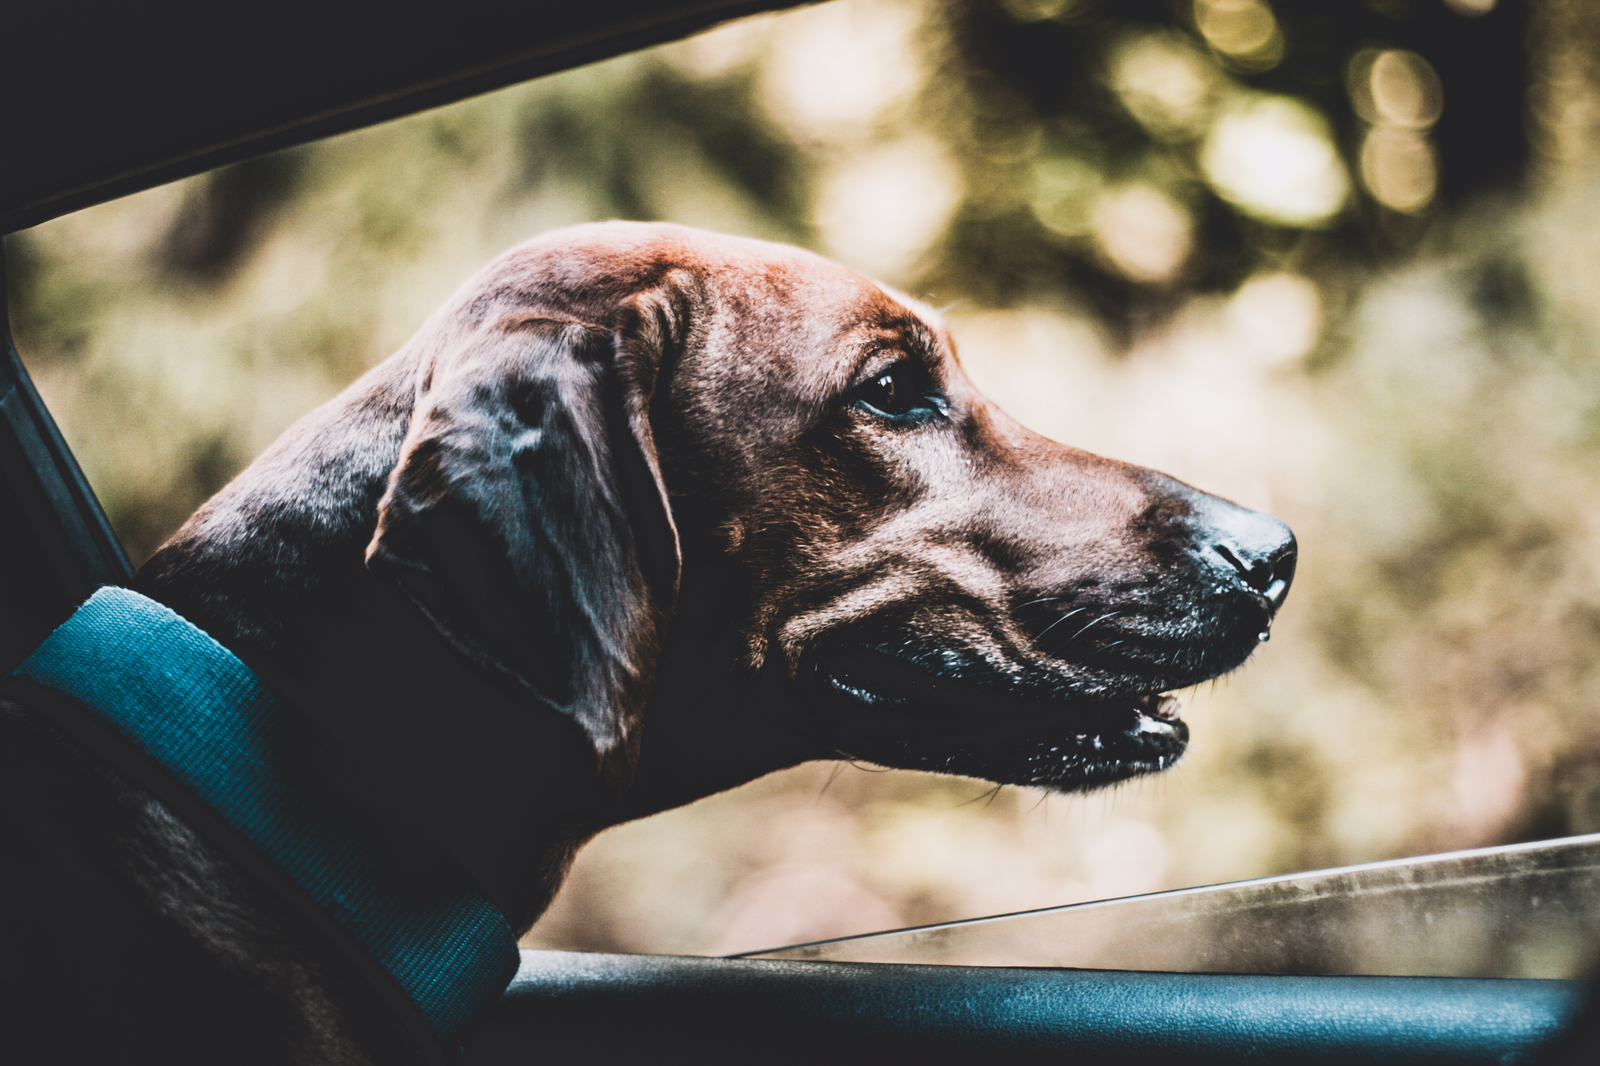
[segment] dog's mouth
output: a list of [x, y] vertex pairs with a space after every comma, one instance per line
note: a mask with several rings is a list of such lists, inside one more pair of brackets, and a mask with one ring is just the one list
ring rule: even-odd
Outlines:
[[1170, 767], [1183, 755], [1189, 730], [1179, 716], [1182, 706], [1172, 694], [1154, 690], [1082, 697], [1035, 691], [971, 667], [932, 670], [901, 656], [863, 645], [837, 645], [811, 651], [802, 658], [797, 680], [816, 710], [821, 739], [843, 754], [890, 766], [958, 774], [1008, 784], [1039, 786], [1061, 791], [1082, 791]]

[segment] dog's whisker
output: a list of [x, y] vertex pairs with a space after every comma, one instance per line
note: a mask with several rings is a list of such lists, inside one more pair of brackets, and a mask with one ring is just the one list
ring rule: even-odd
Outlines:
[[1033, 643], [1037, 648], [1045, 635], [1062, 622], [1086, 611], [1088, 607], [1081, 607], [1065, 613], [1048, 626], [1035, 637]]
[[985, 810], [1004, 786], [997, 783], [993, 788], [988, 789], [957, 805], [956, 809], [972, 805], [984, 800]]
[[1059, 656], [1076, 641], [1096, 625], [1108, 619], [1119, 615], [1123, 612], [1119, 609], [1107, 613], [1092, 620], [1056, 646], [1054, 650], [1047, 653], [1055, 656]]
[[864, 762], [857, 757], [838, 749], [832, 749], [841, 762], [847, 763], [854, 769], [871, 773], [889, 773], [893, 768]]
[[1126, 643], [1126, 640], [1117, 640], [1096, 649], [1086, 658], [1091, 658], [1119, 645]]
[[830, 775], [818, 793], [814, 802], [814, 806], [820, 805], [821, 800], [833, 783], [843, 771], [844, 767], [843, 763], [836, 762], [833, 766]]
[[1109, 619], [1123, 613], [1119, 610], [1114, 610], [1091, 621], [1074, 634], [1066, 641], [1064, 646], [1069, 645], [1080, 637], [1096, 624]]
[[1038, 604], [1053, 602], [1058, 602], [1063, 598], [1059, 596], [1050, 596], [1048, 597], [1043, 597], [1026, 602], [1017, 606], [1015, 610], [1019, 611]]

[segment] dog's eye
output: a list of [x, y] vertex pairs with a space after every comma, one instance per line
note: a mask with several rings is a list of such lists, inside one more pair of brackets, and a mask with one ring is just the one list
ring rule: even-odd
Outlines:
[[900, 423], [922, 422], [944, 413], [946, 402], [926, 373], [918, 365], [908, 362], [897, 363], [856, 389], [856, 402], [870, 413]]

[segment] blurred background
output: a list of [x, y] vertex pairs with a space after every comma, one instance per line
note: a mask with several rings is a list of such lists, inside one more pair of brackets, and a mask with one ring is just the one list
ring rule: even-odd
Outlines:
[[394, 350], [469, 273], [518, 240], [563, 224], [612, 217], [663, 219], [805, 245], [944, 307], [972, 378], [1022, 422], [1068, 443], [1152, 466], [1290, 522], [1301, 541], [1300, 577], [1270, 644], [1234, 676], [1186, 695], [1192, 752], [1177, 771], [1080, 798], [861, 766], [809, 765], [599, 837], [528, 946], [722, 954], [838, 935], [1355, 862], [1600, 830], [1600, 5], [1581, 0], [839, 0], [776, 14], [139, 194], [6, 238], [9, 295], [18, 345], [136, 563], [292, 421]]

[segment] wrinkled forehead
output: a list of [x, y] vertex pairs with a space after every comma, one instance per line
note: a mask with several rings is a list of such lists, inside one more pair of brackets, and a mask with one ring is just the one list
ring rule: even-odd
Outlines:
[[689, 332], [695, 339], [672, 374], [676, 385], [698, 393], [697, 402], [767, 414], [782, 410], [805, 415], [835, 397], [890, 352], [923, 360], [938, 377], [952, 348], [933, 310], [872, 280], [801, 248], [657, 223], [610, 222], [584, 225], [543, 235], [512, 251], [465, 291], [563, 311], [593, 322], [608, 323], [633, 297], [686, 275], [698, 291]]
[[906, 356], [936, 366], [950, 354], [949, 340], [935, 313], [928, 307], [870, 279], [808, 253], [722, 263], [707, 278], [711, 297], [706, 308], [705, 369], [763, 382], [803, 407], [825, 402], [856, 383], [864, 372]]

